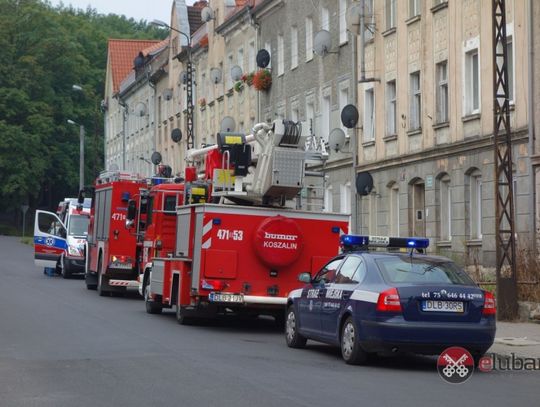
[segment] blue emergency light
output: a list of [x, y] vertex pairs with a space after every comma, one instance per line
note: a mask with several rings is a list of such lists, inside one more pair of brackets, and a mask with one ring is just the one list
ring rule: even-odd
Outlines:
[[341, 244], [345, 250], [356, 250], [364, 248], [376, 247], [399, 248], [426, 249], [429, 245], [429, 239], [418, 237], [397, 237], [379, 236], [351, 235], [347, 234], [341, 236], [340, 239]]

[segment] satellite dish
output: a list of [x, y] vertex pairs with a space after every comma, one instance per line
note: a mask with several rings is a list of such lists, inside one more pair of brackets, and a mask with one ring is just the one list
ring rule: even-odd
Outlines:
[[162, 161], [162, 157], [160, 153], [156, 151], [157, 152], [153, 152], [151, 156], [151, 161], [154, 165], [158, 165]]
[[323, 57], [328, 54], [331, 48], [331, 35], [329, 31], [325, 30], [320, 30], [315, 34], [313, 47], [314, 53], [318, 55]]
[[330, 132], [329, 137], [329, 147], [337, 152], [340, 151], [343, 147], [345, 143], [346, 137], [345, 132], [340, 128], [335, 128]]
[[269, 65], [271, 57], [270, 58], [270, 53], [265, 49], [260, 49], [257, 54], [256, 59], [257, 66], [260, 68], [265, 68]]
[[362, 16], [362, 8], [360, 2], [353, 2], [347, 11], [346, 18], [346, 24], [349, 31], [355, 35], [360, 35], [360, 24]]
[[185, 85], [187, 82], [187, 71], [182, 71], [180, 74], [180, 82]]
[[135, 59], [134, 60], [134, 66], [136, 70], [137, 70], [143, 67], [144, 65], [145, 60], [144, 56], [142, 52], [139, 52], [139, 53]]
[[341, 116], [341, 121], [342, 123], [345, 127], [350, 129], [355, 128], [356, 124], [358, 123], [359, 115], [357, 108], [353, 105], [352, 104], [348, 104], [342, 109]]
[[243, 72], [241, 67], [237, 65], [234, 65], [231, 69], [231, 77], [233, 81], [238, 81], [241, 79]]
[[215, 18], [213, 9], [207, 6], [208, 7], [204, 7], [201, 11], [201, 20], [206, 23]]
[[171, 131], [171, 138], [173, 142], [178, 143], [182, 138], [182, 133], [180, 129], [178, 128], [176, 128]]
[[220, 131], [223, 132], [234, 132], [235, 130], [235, 119], [229, 116], [225, 116], [222, 120], [220, 124]]
[[356, 185], [357, 193], [360, 195], [365, 196], [369, 194], [372, 190], [373, 188], [373, 179], [370, 173], [366, 171], [365, 172], [361, 172], [357, 174], [356, 179]]
[[147, 107], [145, 103], [140, 102], [136, 105], [135, 110], [135, 112], [137, 116], [142, 117], [146, 115], [147, 115]]
[[163, 92], [163, 96], [166, 101], [168, 101], [172, 99], [173, 94], [173, 90], [169, 88], [170, 89], [165, 89]]
[[216, 84], [220, 83], [222, 78], [222, 73], [221, 69], [217, 68], [212, 68], [210, 71], [210, 76], [213, 83]]

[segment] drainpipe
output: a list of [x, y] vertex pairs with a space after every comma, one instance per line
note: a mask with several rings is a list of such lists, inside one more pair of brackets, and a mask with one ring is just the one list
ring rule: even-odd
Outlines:
[[[352, 158], [351, 181], [351, 229], [350, 233], [358, 233], [358, 198], [355, 185], [357, 163], [358, 137], [357, 125], [352, 130], [351, 142]], [[358, 89], [357, 66], [358, 55], [357, 48], [357, 37], [355, 33], [350, 33], [352, 52], [352, 83], [353, 103], [357, 106], [358, 98]], [[363, 45], [362, 38], [361, 40]]]
[[536, 195], [535, 191], [536, 185], [536, 181], [535, 166], [533, 166], [533, 157], [535, 154], [535, 139], [534, 116], [534, 57], [533, 34], [533, 19], [532, 0], [528, 0], [527, 5], [528, 22], [527, 27], [528, 49], [529, 53], [528, 68], [528, 145], [530, 168], [529, 206], [530, 232], [531, 248], [535, 254], [537, 245], [536, 238]]

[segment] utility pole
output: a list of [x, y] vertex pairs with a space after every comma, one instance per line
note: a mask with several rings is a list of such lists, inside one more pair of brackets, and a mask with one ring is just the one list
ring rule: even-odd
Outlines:
[[505, 0], [492, 0], [493, 36], [493, 71], [494, 129], [493, 137], [494, 143], [496, 217], [496, 270], [498, 309], [498, 318], [502, 320], [514, 320], [518, 312], [517, 295], [516, 250], [514, 216], [512, 156], [508, 78], [508, 61]]

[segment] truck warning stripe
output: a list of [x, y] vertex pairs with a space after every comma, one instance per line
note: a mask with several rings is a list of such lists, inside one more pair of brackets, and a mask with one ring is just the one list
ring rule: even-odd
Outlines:
[[211, 247], [212, 241], [211, 235], [213, 223], [212, 219], [203, 226], [202, 247], [201, 245], [202, 249], [208, 249]]

